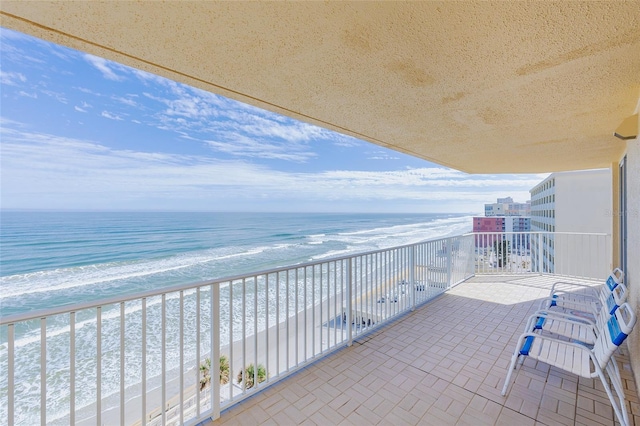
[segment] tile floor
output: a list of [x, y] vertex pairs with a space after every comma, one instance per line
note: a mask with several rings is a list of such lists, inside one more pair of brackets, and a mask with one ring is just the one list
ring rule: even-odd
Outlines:
[[[465, 282], [406, 316], [289, 377], [222, 413], [219, 420], [202, 424], [249, 425], [254, 424], [305, 425], [612, 425], [617, 423], [606, 393], [598, 380], [585, 380], [528, 359], [515, 375], [515, 382], [506, 398], [500, 395], [512, 351], [529, 313], [533, 312], [556, 278], [539, 276], [523, 277], [480, 276]], [[617, 357], [626, 387], [627, 408], [632, 424], [640, 425], [640, 408], [637, 391], [628, 362], [628, 353], [624, 344]]]

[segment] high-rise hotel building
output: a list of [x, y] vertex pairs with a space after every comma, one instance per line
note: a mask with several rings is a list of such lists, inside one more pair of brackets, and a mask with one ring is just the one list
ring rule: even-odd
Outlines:
[[[563, 260], [569, 260], [572, 252], [570, 248], [556, 251], [556, 238], [562, 238], [562, 233], [601, 233], [611, 235], [612, 227], [610, 208], [612, 201], [612, 191], [611, 174], [608, 169], [589, 170], [553, 173], [529, 191], [531, 195], [531, 232], [542, 232], [540, 239], [534, 237], [531, 242], [532, 254], [532, 267], [535, 271], [539, 262], [541, 262], [541, 271], [551, 273], [563, 271], [556, 271], [556, 264]], [[560, 234], [545, 234], [555, 232]]]

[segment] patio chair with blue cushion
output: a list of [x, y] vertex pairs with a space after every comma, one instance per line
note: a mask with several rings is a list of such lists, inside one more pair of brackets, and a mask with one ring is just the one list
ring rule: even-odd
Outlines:
[[[608, 298], [611, 291], [624, 281], [624, 274], [619, 268], [615, 268], [611, 273], [603, 285], [594, 287], [579, 283], [565, 282], [556, 282], [552, 287], [549, 297], [542, 300], [539, 309], [544, 310], [555, 308], [560, 308], [568, 310], [580, 310], [584, 311], [585, 305], [589, 305], [588, 310], [592, 312], [597, 313]], [[559, 284], [564, 284], [574, 288], [574, 292], [564, 288], [555, 287]]]
[[548, 310], [537, 311], [535, 314], [531, 315], [525, 327], [525, 332], [529, 331], [541, 333], [544, 332], [568, 338], [589, 345], [593, 345], [598, 334], [598, 330], [603, 328], [604, 325], [615, 312], [626, 300], [627, 295], [626, 286], [623, 284], [619, 284], [613, 290], [603, 305], [597, 313], [590, 311], [591, 305], [584, 305], [585, 311], [571, 310], [564, 312]]
[[513, 372], [517, 365], [520, 357], [528, 357], [573, 374], [587, 378], [599, 378], [610, 400], [617, 418], [623, 426], [629, 426], [629, 419], [626, 411], [624, 390], [618, 367], [613, 355], [616, 350], [631, 332], [636, 321], [636, 317], [630, 305], [625, 302], [614, 313], [605, 324], [598, 324], [598, 335], [592, 349], [582, 344], [561, 340], [556, 338], [531, 332], [525, 332], [519, 338], [514, 351], [502, 391], [503, 396], [507, 394]]

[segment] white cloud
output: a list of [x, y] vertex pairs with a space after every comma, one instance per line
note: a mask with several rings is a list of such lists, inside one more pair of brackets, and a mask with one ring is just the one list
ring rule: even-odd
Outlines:
[[86, 113], [87, 111], [77, 106], [74, 106], [74, 109], [79, 112]]
[[0, 84], [15, 86], [19, 86], [21, 82], [22, 83], [26, 83], [27, 79], [24, 74], [16, 72], [7, 72], [0, 69]]
[[116, 73], [113, 68], [122, 69], [122, 66], [106, 59], [88, 54], [84, 54], [84, 59], [92, 65], [102, 73], [103, 77], [109, 80], [116, 81], [121, 81], [125, 80], [125, 77]]
[[33, 99], [37, 99], [38, 98], [37, 93], [28, 93], [23, 91], [19, 91], [19, 95], [24, 97], [28, 97]]
[[214, 150], [239, 157], [270, 159], [274, 159], [297, 162], [304, 162], [317, 155], [310, 150], [306, 150], [294, 145], [287, 146], [282, 144], [274, 143], [266, 139], [262, 142], [240, 134], [228, 134], [224, 141], [204, 141]]
[[61, 103], [66, 104], [68, 103], [66, 96], [62, 93], [51, 90], [41, 90], [41, 94], [42, 93], [47, 96], [54, 98]]
[[112, 120], [122, 121], [123, 119], [122, 117], [116, 114], [112, 113], [108, 111], [102, 111], [101, 116]]
[[41, 203], [38, 208], [54, 208], [51, 204], [65, 202], [69, 208], [91, 208], [97, 206], [108, 208], [142, 208], [159, 203], [171, 209], [188, 209], [192, 206], [213, 210], [222, 205], [231, 208], [266, 198], [281, 203], [282, 207], [294, 210], [299, 206], [315, 203], [319, 206], [368, 204], [380, 210], [388, 206], [414, 204], [423, 210], [429, 206], [474, 205], [479, 210], [484, 202], [491, 202], [498, 197], [510, 195], [523, 201], [528, 198], [528, 190], [539, 180], [529, 175], [488, 175], [476, 176], [441, 167], [369, 172], [361, 172], [341, 170], [320, 172], [285, 172], [240, 161], [225, 161], [203, 156], [180, 155], [111, 149], [94, 142], [25, 131], [17, 122], [2, 122], [3, 164], [2, 201], [7, 208], [24, 208], [26, 203]]
[[129, 97], [126, 97], [116, 96], [115, 95], [111, 98], [125, 105], [133, 107], [139, 107], [138, 103]]

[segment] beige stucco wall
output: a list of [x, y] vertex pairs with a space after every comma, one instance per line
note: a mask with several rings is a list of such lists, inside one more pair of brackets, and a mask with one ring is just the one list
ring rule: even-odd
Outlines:
[[[627, 159], [627, 220], [628, 224], [627, 239], [627, 250], [626, 283], [629, 288], [628, 300], [637, 315], [640, 315], [640, 136], [634, 140], [628, 141], [626, 153]], [[640, 324], [636, 324], [633, 332], [628, 339], [628, 344], [632, 366], [634, 372], [636, 384], [640, 384]]]

